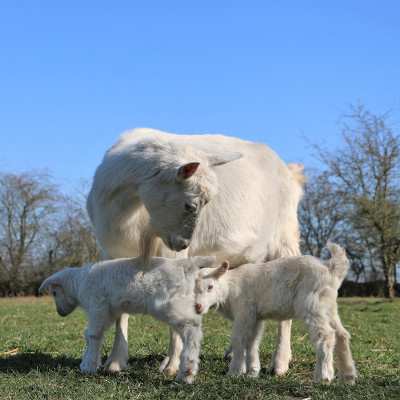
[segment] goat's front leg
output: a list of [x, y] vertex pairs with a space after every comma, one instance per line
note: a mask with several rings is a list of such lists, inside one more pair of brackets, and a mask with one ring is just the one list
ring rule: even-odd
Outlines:
[[247, 375], [254, 378], [258, 377], [261, 367], [259, 355], [259, 347], [263, 336], [264, 330], [264, 321], [257, 321], [254, 331], [250, 332], [248, 346], [246, 350], [246, 363]]
[[236, 318], [233, 323], [232, 334], [231, 338], [232, 350], [232, 357], [228, 371], [228, 375], [235, 376], [241, 375], [246, 373], [246, 350], [248, 347], [250, 341], [249, 334], [249, 330], [255, 330], [255, 321], [251, 321], [247, 318]]
[[292, 358], [291, 346], [290, 342], [291, 336], [291, 330], [292, 320], [287, 320], [285, 321], [280, 321], [278, 325], [278, 334], [276, 348], [272, 358], [271, 368], [271, 372], [275, 375], [280, 376], [284, 375], [288, 371], [290, 362]]
[[101, 365], [101, 347], [103, 342], [104, 334], [105, 329], [109, 326], [109, 321], [103, 316], [98, 314], [96, 315], [89, 316], [89, 321], [85, 333], [86, 345], [86, 349], [84, 354], [80, 365], [80, 369], [82, 373], [90, 374], [94, 374]]
[[199, 366], [199, 358], [201, 346], [202, 334], [201, 324], [192, 323], [194, 324], [186, 324], [182, 327], [178, 327], [177, 329], [181, 336], [183, 347], [181, 354], [179, 372], [177, 376], [177, 380], [188, 384], [192, 384], [198, 372]]
[[122, 314], [117, 320], [115, 324], [116, 329], [113, 347], [110, 355], [104, 365], [104, 369], [110, 372], [115, 373], [119, 372], [127, 368], [128, 364], [128, 324], [129, 314]]
[[[170, 327], [170, 339], [169, 343], [168, 356], [164, 358], [160, 365], [159, 370], [167, 376], [175, 376], [179, 368], [180, 363], [180, 359], [182, 348], [182, 340], [180, 334], [174, 330], [174, 328]], [[179, 252], [175, 252], [169, 249], [163, 244], [159, 249], [158, 256], [169, 258], [174, 258], [183, 259], [188, 258], [189, 248]]]

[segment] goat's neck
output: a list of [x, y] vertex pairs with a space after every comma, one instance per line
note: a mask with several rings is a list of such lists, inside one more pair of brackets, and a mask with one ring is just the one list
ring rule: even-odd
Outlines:
[[73, 299], [79, 304], [81, 303], [81, 286], [85, 279], [85, 275], [88, 273], [90, 266], [86, 266], [78, 269], [72, 274], [71, 274], [70, 278], [67, 283], [68, 287], [68, 292]]
[[216, 286], [218, 299], [218, 304], [222, 305], [228, 300], [229, 294], [229, 281], [228, 277], [224, 276], [223, 276], [218, 279], [218, 282]]

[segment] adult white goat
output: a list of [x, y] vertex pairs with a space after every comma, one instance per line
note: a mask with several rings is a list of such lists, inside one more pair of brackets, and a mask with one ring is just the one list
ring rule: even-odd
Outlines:
[[[234, 266], [249, 262], [258, 262], [299, 254], [299, 239], [297, 215], [297, 208], [302, 192], [303, 175], [302, 168], [296, 165], [288, 166], [267, 146], [221, 135], [177, 135], [150, 129], [137, 129], [126, 133], [107, 151], [103, 160], [97, 169], [87, 203], [87, 208], [98, 240], [107, 257], [159, 256], [192, 255], [215, 255], [218, 260], [228, 260]], [[107, 364], [110, 371], [118, 371], [126, 367], [127, 357], [127, 316], [123, 315], [117, 322], [114, 346]], [[290, 347], [290, 320], [280, 323], [277, 346], [272, 367], [276, 374], [281, 375], [287, 371], [291, 356]], [[175, 374], [178, 367], [181, 345], [178, 334], [172, 332], [169, 354], [162, 366], [167, 374]]]

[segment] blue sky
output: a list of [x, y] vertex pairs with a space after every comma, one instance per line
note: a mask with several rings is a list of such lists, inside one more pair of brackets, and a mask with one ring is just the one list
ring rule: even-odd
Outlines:
[[361, 101], [375, 113], [392, 109], [394, 122], [400, 121], [400, 4], [396, 1], [337, 1], [333, 2], [289, 1], [272, 2], [262, 1], [106, 1], [13, 1], [0, 2], [0, 171], [19, 171], [47, 168], [68, 192], [83, 178], [90, 179], [104, 152], [124, 129], [146, 126], [182, 133], [224, 133], [267, 143], [287, 161], [300, 161], [309, 166], [315, 165], [305, 138], [334, 147], [340, 143], [338, 121], [351, 103]]

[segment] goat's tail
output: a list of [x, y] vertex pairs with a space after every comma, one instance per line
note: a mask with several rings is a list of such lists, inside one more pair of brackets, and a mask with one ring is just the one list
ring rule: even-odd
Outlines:
[[306, 182], [306, 178], [304, 172], [304, 165], [303, 165], [299, 163], [289, 163], [287, 166], [293, 178], [301, 188], [303, 188]]
[[330, 272], [337, 280], [338, 287], [340, 286], [348, 272], [349, 268], [349, 261], [346, 255], [346, 251], [340, 246], [331, 242], [327, 242], [326, 246], [331, 254], [331, 258], [325, 263], [328, 268]]

